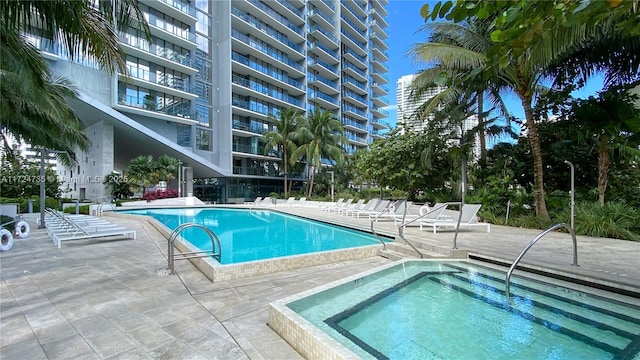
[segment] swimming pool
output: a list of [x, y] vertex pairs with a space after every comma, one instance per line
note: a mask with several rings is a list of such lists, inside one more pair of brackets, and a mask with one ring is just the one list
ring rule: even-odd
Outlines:
[[[273, 272], [326, 263], [377, 255], [381, 245], [379, 240], [372, 234], [268, 210], [220, 208], [179, 208], [165, 209], [120, 210], [118, 214], [141, 215], [153, 218], [163, 226], [165, 235], [181, 224], [190, 222], [206, 226], [217, 235], [221, 243], [221, 258], [219, 263], [210, 259], [204, 259], [208, 264], [204, 268], [255, 263], [241, 268], [217, 268], [217, 280], [222, 280], [221, 274], [237, 273], [229, 279]], [[201, 229], [189, 228], [179, 234], [188, 242], [181, 251], [209, 250], [212, 246], [211, 242]], [[196, 266], [203, 261], [195, 259]], [[180, 247], [178, 241], [175, 246]]]
[[504, 294], [504, 269], [490, 267], [467, 261], [407, 261], [397, 265], [387, 266], [381, 270], [358, 276], [270, 304], [269, 325], [307, 358], [420, 359], [456, 359], [479, 358], [502, 359], [522, 358], [567, 359], [640, 359], [640, 300], [538, 276], [512, 278], [512, 302], [507, 301]]

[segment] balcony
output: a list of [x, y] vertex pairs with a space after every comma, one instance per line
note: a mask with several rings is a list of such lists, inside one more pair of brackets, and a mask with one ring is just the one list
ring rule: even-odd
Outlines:
[[386, 16], [388, 15], [384, 9], [380, 10], [375, 8], [371, 8], [373, 9], [370, 9], [370, 13], [373, 19], [379, 22], [380, 24], [383, 28], [387, 28], [388, 24], [386, 20]]
[[[259, 9], [263, 12], [268, 16], [274, 19], [273, 26], [277, 27], [281, 27], [284, 32], [292, 32], [299, 36], [300, 40], [304, 39], [304, 32], [302, 26], [300, 26], [304, 24], [304, 21], [297, 22], [297, 24], [295, 24], [287, 18], [283, 16], [262, 2], [258, 0], [247, 0], [248, 3], [254, 6]], [[242, 2], [237, 2], [238, 6], [242, 5]]]
[[354, 117], [358, 120], [363, 121], [367, 121], [367, 115], [365, 110], [364, 109], [353, 106], [343, 103], [341, 108], [343, 113], [343, 115], [350, 115]]
[[304, 94], [306, 90], [305, 84], [286, 75], [274, 68], [270, 67], [266, 67], [262, 64], [259, 64], [245, 56], [233, 51], [231, 57], [234, 62], [233, 70], [243, 73], [247, 71], [234, 64], [236, 63], [241, 64], [254, 70], [259, 73], [254, 75], [264, 81], [277, 81], [290, 91], [290, 93], [298, 95]]
[[315, 54], [324, 58], [328, 60], [332, 60], [337, 63], [339, 58], [339, 54], [337, 50], [332, 50], [317, 40], [312, 42], [308, 42], [308, 50]]
[[354, 63], [361, 68], [367, 68], [367, 61], [366, 54], [363, 56], [351, 49], [351, 48], [343, 46], [342, 50], [342, 54], [344, 58]]
[[317, 8], [310, 10], [308, 13], [308, 18], [309, 18], [317, 23], [324, 24], [325, 27], [333, 28], [336, 26], [335, 21], [319, 9]]
[[374, 56], [372, 60], [372, 63], [375, 69], [380, 71], [383, 72], [388, 72], [388, 69], [384, 61]]
[[338, 70], [337, 66], [331, 65], [322, 60], [318, 59], [312, 59], [314, 58], [308, 60], [308, 66], [313, 69], [317, 71], [325, 77], [331, 79], [335, 79], [339, 78]]
[[173, 43], [187, 49], [193, 49], [197, 48], [195, 33], [192, 33], [189, 28], [183, 28], [175, 26], [171, 23], [168, 23], [165, 19], [161, 19], [154, 15], [145, 14], [144, 15], [148, 22], [151, 35], [155, 36]]
[[352, 130], [361, 131], [367, 131], [367, 127], [366, 124], [364, 124], [355, 120], [355, 119], [348, 116], [343, 115], [341, 121], [342, 123], [345, 127], [345, 129], [351, 128]]
[[281, 109], [282, 108], [272, 104], [266, 104], [252, 100], [246, 101], [248, 100], [239, 99], [234, 97], [232, 100], [232, 106], [239, 108], [247, 111], [242, 113], [248, 116], [252, 116], [252, 113], [256, 113], [267, 116], [270, 115], [277, 117]]
[[291, 59], [286, 55], [284, 55], [272, 46], [247, 36], [232, 28], [232, 38], [248, 47], [247, 52], [253, 51], [256, 57], [259, 57], [263, 54], [273, 58], [273, 60], [286, 65], [293, 71], [298, 71], [302, 75], [304, 75], [304, 67]]
[[343, 90], [342, 93], [342, 99], [345, 100], [355, 103], [356, 106], [359, 106], [365, 108], [367, 103], [367, 101], [365, 97], [356, 93], [352, 91], [347, 90]]
[[328, 12], [333, 13], [331, 14], [335, 13], [336, 9], [333, 3], [332, 4], [330, 0], [322, 0], [319, 2], [314, 3], [315, 6], [320, 7], [325, 7], [325, 10]]
[[142, 0], [143, 3], [157, 10], [162, 13], [182, 22], [188, 24], [192, 26], [196, 24], [197, 21], [195, 8], [194, 8], [189, 4], [181, 1], [175, 0]]
[[324, 42], [327, 46], [337, 48], [339, 43], [339, 40], [320, 26], [318, 24], [308, 27], [308, 31], [314, 38]]
[[170, 105], [158, 105], [154, 99], [147, 96], [143, 97], [129, 96], [119, 96], [117, 109], [124, 112], [128, 112], [143, 116], [160, 118], [164, 120], [187, 124], [198, 124], [199, 116], [198, 112], [190, 112], [190, 102], [186, 101], [182, 103], [178, 103]]
[[238, 93], [244, 95], [255, 95], [255, 93], [265, 95], [270, 97], [269, 101], [274, 101], [281, 102], [283, 106], [296, 106], [300, 108], [304, 108], [302, 101], [283, 93], [282, 92], [251, 80], [249, 80], [235, 74], [232, 74], [232, 83], [243, 87], [254, 92], [253, 94], [244, 94], [238, 91], [234, 91], [234, 93]]
[[[250, 133], [252, 134], [247, 134], [249, 138], [257, 134], [262, 135], [267, 132], [276, 130], [274, 126], [264, 122], [259, 121], [253, 118], [249, 118], [244, 120], [240, 120], [234, 119], [232, 125], [232, 129], [239, 130], [244, 133]], [[241, 134], [237, 136], [242, 136]]]
[[371, 96], [372, 101], [373, 99], [374, 106], [383, 107], [388, 106], [388, 103], [385, 97], [379, 95], [375, 95], [375, 94]]
[[366, 8], [364, 5], [360, 4], [356, 1], [341, 1], [340, 2], [343, 9], [346, 9], [350, 15], [364, 23], [366, 20]]
[[[165, 93], [175, 95], [187, 99], [193, 100], [199, 97], [195, 93], [195, 88], [190, 85], [190, 79], [177, 77], [163, 73], [151, 72], [148, 70], [135, 67], [127, 66], [128, 75], [134, 84]], [[125, 75], [120, 74], [121, 81], [125, 81]]]
[[372, 40], [373, 44], [371, 44], [371, 47], [378, 47], [383, 50], [383, 51], [388, 49], [389, 45], [387, 41], [382, 38], [379, 33], [373, 32], [371, 35]]
[[388, 87], [378, 83], [374, 82], [372, 84], [373, 92], [379, 95], [385, 95], [389, 93], [389, 91]]
[[358, 44], [366, 44], [366, 39], [364, 35], [366, 35], [366, 30], [358, 29], [355, 24], [344, 17], [341, 17], [342, 23], [341, 31], [346, 34], [347, 33], [351, 36], [351, 40]]
[[389, 82], [389, 77], [385, 74], [379, 72], [374, 69], [375, 70], [371, 72], [371, 75], [374, 81], [383, 84], [388, 84]]
[[260, 37], [269, 42], [274, 40], [281, 44], [294, 50], [298, 56], [298, 60], [304, 58], [304, 51], [303, 46], [297, 44], [291, 41], [280, 32], [251, 15], [244, 12], [235, 7], [232, 7], [232, 14], [243, 21], [243, 23], [239, 22], [234, 24], [234, 27], [238, 28], [239, 31], [243, 33], [251, 33], [258, 37]]
[[320, 91], [314, 90], [308, 90], [308, 101], [314, 101], [322, 106], [324, 109], [331, 110], [339, 109], [339, 104], [338, 100]]
[[360, 94], [367, 94], [367, 88], [365, 83], [357, 81], [356, 79], [349, 76], [346, 76], [342, 78], [342, 85], [345, 87], [355, 91]]
[[339, 93], [338, 86], [338, 82], [334, 80], [330, 80], [320, 75], [316, 74], [308, 74], [308, 82], [327, 94], [334, 95]]
[[374, 32], [378, 34], [384, 39], [386, 39], [389, 37], [388, 33], [385, 28], [381, 26], [380, 22], [376, 20], [372, 20], [370, 23], [370, 25]]
[[367, 46], [366, 42], [364, 43], [361, 42], [352, 35], [343, 29], [341, 29], [341, 33], [343, 36], [342, 38], [343, 42], [353, 49], [361, 56], [366, 56], [367, 54]]
[[359, 68], [352, 63], [345, 59], [342, 63], [342, 71], [347, 74], [354, 77], [357, 80], [362, 82], [366, 81], [366, 71]]

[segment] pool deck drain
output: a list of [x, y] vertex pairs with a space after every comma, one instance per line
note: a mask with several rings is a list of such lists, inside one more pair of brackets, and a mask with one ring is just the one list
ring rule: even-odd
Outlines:
[[[71, 358], [94, 359], [275, 359], [292, 360], [303, 358], [266, 325], [268, 303], [389, 263], [386, 258], [376, 257], [342, 262], [217, 283], [212, 283], [188, 262], [176, 262], [177, 275], [169, 275], [161, 270], [166, 267], [166, 239], [144, 221], [116, 218], [110, 220], [137, 231], [138, 239], [103, 239], [68, 242], [57, 250], [44, 230], [38, 230], [35, 221], [37, 213], [28, 219], [32, 230], [29, 239], [17, 240], [10, 251], [0, 253], [0, 359], [54, 359]], [[523, 258], [523, 263], [556, 268], [605, 282], [614, 282], [640, 291], [640, 243], [609, 239], [578, 237], [580, 267], [572, 269], [570, 240], [567, 234], [557, 233], [541, 241]], [[460, 233], [458, 247], [482, 255], [512, 260], [524, 245], [540, 231], [493, 226], [490, 234], [476, 229]], [[308, 206], [301, 208], [276, 207], [277, 210], [366, 229], [370, 226], [368, 220], [350, 218], [318, 211], [317, 207]], [[424, 239], [438, 246], [451, 247], [453, 235], [450, 231], [434, 234], [411, 228], [405, 232], [408, 238]], [[393, 233], [393, 223], [376, 223], [376, 230]]]

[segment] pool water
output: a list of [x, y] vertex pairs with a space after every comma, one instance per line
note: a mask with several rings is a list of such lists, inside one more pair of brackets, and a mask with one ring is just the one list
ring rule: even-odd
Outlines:
[[288, 307], [363, 358], [368, 359], [632, 359], [640, 359], [640, 301], [628, 303], [597, 295], [572, 290], [549, 283], [513, 276], [511, 288], [512, 302], [506, 300], [504, 292], [504, 272], [465, 262], [429, 262], [408, 262], [289, 303]]
[[[232, 264], [301, 254], [381, 244], [376, 237], [367, 233], [267, 210], [225, 209], [151, 209], [122, 211], [121, 213], [151, 216], [172, 230], [181, 224], [191, 222], [206, 226], [217, 235], [221, 243], [221, 264]], [[179, 234], [199, 249], [210, 250], [212, 246], [210, 239], [200, 228], [188, 228]]]

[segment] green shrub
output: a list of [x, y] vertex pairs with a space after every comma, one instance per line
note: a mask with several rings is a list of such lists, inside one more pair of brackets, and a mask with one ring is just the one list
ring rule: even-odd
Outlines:
[[[79, 208], [79, 212], [80, 214], [89, 215], [90, 205], [80, 205]], [[75, 206], [71, 206], [64, 209], [64, 213], [76, 214], [75, 213], [76, 211]]]
[[[576, 203], [575, 210], [575, 230], [576, 234], [598, 237], [604, 237], [640, 241], [640, 211], [627, 204], [620, 202], [608, 202], [601, 206], [597, 201], [589, 202], [584, 201]], [[565, 208], [563, 211], [558, 213], [556, 218], [563, 222], [570, 223], [570, 208]]]

